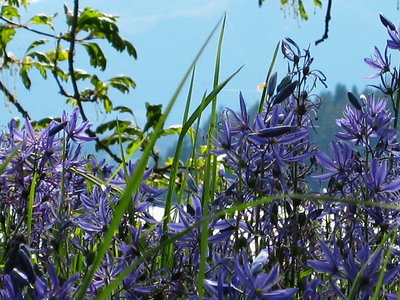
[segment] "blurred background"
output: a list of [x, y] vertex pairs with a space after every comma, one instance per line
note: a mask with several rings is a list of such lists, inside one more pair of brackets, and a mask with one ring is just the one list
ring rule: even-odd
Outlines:
[[[364, 79], [374, 72], [362, 60], [373, 55], [375, 46], [384, 51], [387, 33], [378, 18], [381, 12], [396, 25], [400, 23], [400, 17], [397, 0], [366, 0], [332, 1], [331, 18], [329, 25], [329, 37], [316, 47], [315, 42], [323, 36], [325, 29], [325, 20], [327, 1], [321, 0], [322, 7], [316, 6], [314, 0], [303, 1], [309, 20], [302, 20], [290, 1], [283, 7], [280, 0], [266, 0], [260, 8], [257, 0], [246, 1], [232, 0], [174, 0], [166, 1], [156, 0], [138, 1], [124, 0], [112, 1], [99, 0], [95, 1], [80, 1], [80, 7], [91, 6], [103, 12], [118, 15], [121, 35], [134, 44], [138, 54], [137, 61], [110, 48], [104, 53], [108, 59], [108, 67], [103, 77], [125, 74], [132, 77], [138, 86], [128, 95], [115, 94], [115, 105], [129, 106], [134, 112], [137, 121], [142, 127], [146, 120], [145, 101], [154, 104], [166, 104], [172, 95], [196, 54], [218, 21], [226, 14], [227, 19], [222, 52], [221, 81], [243, 65], [244, 67], [222, 92], [218, 98], [219, 107], [238, 108], [238, 95], [241, 90], [249, 107], [257, 105], [262, 93], [256, 88], [264, 81], [276, 44], [286, 37], [290, 37], [302, 48], [309, 48], [314, 59], [313, 68], [318, 69], [326, 75], [328, 88], [320, 84], [313, 92], [323, 100], [322, 118], [315, 122], [324, 133], [320, 138], [327, 138], [326, 145], [330, 136], [336, 130], [334, 120], [347, 101], [347, 91], [361, 92], [370, 84], [377, 84], [378, 79]], [[65, 98], [59, 95], [53, 77], [46, 80], [32, 75], [32, 86], [29, 91], [25, 90], [18, 75], [11, 72], [2, 72], [2, 79], [35, 120], [49, 116], [60, 116], [63, 110], [71, 111], [71, 107], [65, 104]], [[215, 35], [196, 67], [193, 101], [193, 106], [198, 105], [204, 92], [212, 89], [214, 67], [218, 35]], [[73, 7], [72, 1], [36, 0], [26, 10], [27, 15], [59, 13], [54, 24], [65, 30], [63, 6]], [[177, 103], [166, 125], [179, 124], [182, 118], [187, 91], [186, 87]], [[18, 33], [12, 51], [21, 54], [33, 40], [32, 33]], [[11, 117], [19, 116], [15, 108], [4, 98], [4, 107], [0, 112], [1, 124], [5, 126]], [[99, 107], [87, 107], [89, 119], [94, 123], [101, 123], [107, 118]], [[278, 81], [285, 76], [287, 65], [280, 51], [274, 68], [278, 73]], [[86, 53], [77, 57], [76, 65], [85, 69], [90, 69]], [[392, 61], [399, 62], [399, 53], [392, 55]]]

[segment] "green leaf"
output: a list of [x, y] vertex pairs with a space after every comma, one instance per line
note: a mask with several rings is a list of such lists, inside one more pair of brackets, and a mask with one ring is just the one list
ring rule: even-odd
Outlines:
[[301, 18], [301, 19], [306, 20], [308, 19], [308, 14], [307, 14], [303, 4], [302, 0], [298, 0], [299, 10]]
[[103, 105], [106, 111], [106, 113], [110, 113], [112, 111], [113, 107], [113, 105], [111, 100], [106, 94], [102, 94], [98, 97], [103, 101]]
[[28, 0], [6, 0], [6, 2], [10, 5], [18, 7], [22, 6], [21, 5], [25, 7], [29, 5], [30, 4]]
[[163, 130], [161, 134], [161, 136], [167, 136], [176, 134], [180, 134], [182, 130], [182, 125], [173, 125], [175, 126], [171, 126], [168, 128]]
[[38, 40], [32, 43], [27, 49], [25, 53], [27, 53], [33, 49], [48, 42], [48, 40], [44, 40], [40, 39], [42, 40]]
[[96, 130], [96, 133], [101, 134], [105, 133], [104, 132], [112, 130], [117, 128], [117, 124], [120, 124], [118, 125], [121, 130], [121, 128], [123, 129], [122, 131], [128, 130], [129, 126], [132, 130], [141, 131], [136, 128], [134, 129], [132, 126], [132, 122], [127, 120], [122, 121], [120, 120], [113, 120], [99, 125]]
[[78, 31], [85, 31], [90, 33], [89, 36], [91, 38], [98, 38], [107, 40], [117, 51], [126, 51], [131, 57], [137, 58], [137, 54], [135, 49], [133, 45], [128, 41], [122, 38], [119, 33], [119, 29], [116, 23], [117, 17], [112, 15], [107, 15], [89, 7], [86, 7], [82, 12], [78, 19], [77, 26]]
[[121, 113], [128, 113], [132, 115], [133, 117], [134, 115], [133, 111], [129, 108], [125, 106], [116, 106], [118, 107], [114, 107], [113, 110], [116, 111], [117, 111]]
[[74, 69], [75, 75], [75, 79], [78, 80], [83, 80], [92, 78], [92, 76], [90, 74], [83, 70], [79, 69]]
[[37, 59], [37, 61], [44, 63], [49, 64], [50, 62], [48, 58], [46, 53], [40, 52], [30, 52], [32, 53], [28, 53], [27, 56], [33, 58]]
[[[216, 26], [198, 53], [175, 91], [159, 121], [156, 125], [154, 131], [145, 147], [138, 163], [132, 176], [127, 183], [124, 193], [120, 199], [115, 209], [114, 214], [107, 231], [102, 240], [92, 264], [85, 274], [75, 296], [75, 300], [83, 300], [92, 279], [96, 271], [100, 266], [104, 256], [108, 250], [117, 229], [125, 212], [132, 201], [132, 194], [136, 193], [142, 181], [145, 170], [152, 150], [158, 138], [166, 119], [170, 113], [174, 104], [193, 68], [215, 31]], [[97, 297], [98, 300], [104, 299], [114, 287], [110, 284]], [[118, 278], [113, 282], [119, 283], [122, 276], [117, 276]]]
[[109, 86], [119, 90], [120, 92], [125, 94], [130, 92], [130, 88], [134, 88], [136, 87], [136, 83], [129, 77], [127, 76], [121, 75], [119, 76], [114, 77], [110, 79], [109, 80]]
[[56, 59], [57, 59], [57, 62], [61, 61], [65, 61], [68, 59], [68, 55], [69, 51], [60, 47], [59, 48], [56, 52], [56, 50], [51, 50], [45, 53], [50, 63], [51, 62], [53, 65]]
[[15, 29], [9, 26], [5, 25], [1, 25], [0, 28], [0, 35], [1, 47], [4, 48], [5, 48], [8, 43], [12, 40], [16, 32]]
[[313, 270], [312, 269], [308, 269], [300, 272], [299, 279], [302, 279], [312, 274], [313, 272]]
[[153, 105], [147, 102], [145, 104], [147, 112], [146, 113], [147, 121], [144, 127], [143, 132], [145, 132], [149, 129], [153, 127], [157, 124], [161, 117], [162, 113], [162, 105], [160, 104]]
[[54, 30], [55, 29], [53, 24], [51, 23], [57, 15], [57, 13], [52, 16], [49, 17], [43, 14], [38, 14], [33, 17], [29, 20], [30, 23], [38, 25], [46, 25], [52, 29]]
[[28, 75], [28, 71], [27, 70], [29, 69], [22, 67], [19, 73], [23, 83], [25, 87], [25, 88], [29, 90], [31, 86], [31, 81]]
[[129, 41], [125, 40], [124, 39], [125, 48], [128, 53], [128, 54], [136, 59], [137, 57], [137, 53], [133, 45]]
[[81, 44], [86, 50], [89, 56], [91, 65], [96, 68], [99, 67], [103, 72], [106, 68], [107, 62], [107, 60], [98, 44], [94, 43], [89, 43], [85, 44]]
[[3, 6], [1, 11], [1, 15], [9, 19], [18, 18], [19, 20], [20, 16], [17, 8], [12, 6], [6, 5], [4, 6]]
[[97, 90], [99, 91], [105, 88], [106, 88], [106, 87], [103, 81], [101, 81], [96, 75], [92, 75], [94, 76], [91, 76], [91, 82], [96, 89]]
[[131, 155], [137, 152], [139, 148], [142, 144], [143, 143], [143, 139], [139, 140], [136, 140], [128, 144], [126, 148], [126, 153], [129, 155]]
[[33, 214], [33, 209], [35, 198], [36, 187], [37, 183], [38, 174], [36, 171], [33, 176], [30, 188], [29, 195], [27, 210], [27, 234], [28, 240], [27, 238], [28, 244], [30, 244], [31, 238], [32, 218]]
[[58, 117], [47, 117], [38, 121], [34, 121], [32, 122], [32, 126], [36, 129], [43, 129], [47, 128], [49, 124], [53, 121], [61, 122], [61, 119]]
[[283, 5], [287, 4], [288, 0], [281, 0], [281, 4]]
[[116, 122], [117, 121], [113, 120], [105, 123], [103, 123], [97, 127], [96, 132], [97, 134], [101, 134], [107, 131], [107, 130], [111, 130], [115, 128], [116, 126]]
[[322, 2], [319, 0], [314, 0], [314, 5], [320, 7], [322, 7]]

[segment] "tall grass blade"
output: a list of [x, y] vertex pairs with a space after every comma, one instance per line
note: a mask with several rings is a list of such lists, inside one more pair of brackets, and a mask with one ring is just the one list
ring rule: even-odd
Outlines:
[[[202, 102], [191, 115], [183, 126], [180, 134], [178, 140], [173, 162], [171, 166], [171, 171], [165, 205], [163, 228], [163, 232], [166, 232], [168, 229], [168, 224], [170, 223], [171, 217], [172, 200], [173, 194], [174, 185], [178, 169], [178, 164], [181, 151], [182, 151], [183, 141], [188, 131], [196, 120], [201, 114], [204, 109], [208, 106], [215, 97], [226, 85], [241, 69], [241, 67], [224, 81], [215, 88]], [[172, 262], [168, 256], [167, 252], [163, 251], [162, 258], [162, 266], [165, 267], [169, 266]]]
[[[212, 215], [204, 216], [202, 220], [193, 224], [193, 225], [169, 238], [165, 239], [157, 246], [145, 252], [139, 257], [129, 266], [122, 271], [105, 289], [101, 290], [96, 300], [101, 300], [106, 299], [111, 292], [116, 289], [118, 285], [125, 277], [142, 263], [156, 254], [161, 250], [169, 246], [195, 229], [205, 223], [209, 223], [212, 219], [216, 218], [262, 205], [273, 201], [277, 199], [293, 198], [304, 199], [305, 195], [295, 194], [283, 194], [270, 197], [263, 197], [248, 203], [241, 203], [220, 211]], [[310, 197], [307, 194], [307, 198], [318, 201], [325, 202], [336, 202], [356, 205], [360, 204], [361, 205], [371, 206], [394, 209], [398, 209], [398, 206], [385, 203], [379, 203], [371, 201], [363, 201], [347, 199], [342, 199], [325, 196], [314, 196]], [[385, 238], [381, 242], [386, 242], [389, 236]]]
[[137, 192], [140, 185], [152, 150], [161, 132], [165, 122], [182, 89], [194, 66], [218, 27], [220, 22], [217, 24], [199, 51], [180, 83], [169, 102], [164, 112], [157, 123], [151, 136], [146, 146], [133, 174], [126, 187], [124, 193], [114, 211], [114, 215], [109, 225], [109, 228], [104, 237], [99, 248], [97, 250], [96, 255], [90, 268], [84, 277], [81, 285], [77, 292], [75, 299], [80, 300], [84, 299], [87, 290], [94, 275], [96, 270], [99, 268], [103, 258], [107, 251], [109, 246], [111, 243], [118, 226], [129, 204], [132, 200], [132, 195]]
[[391, 255], [393, 249], [394, 241], [395, 243], [395, 238], [397, 234], [397, 230], [393, 230], [391, 237], [391, 241], [387, 250], [385, 254], [384, 261], [384, 262], [381, 268], [378, 281], [376, 285], [372, 299], [373, 300], [378, 300], [379, 298], [379, 293], [382, 287], [385, 273], [387, 269], [387, 265]]
[[33, 214], [33, 209], [35, 197], [35, 194], [37, 182], [38, 173], [35, 172], [33, 176], [30, 188], [29, 195], [27, 210], [27, 239], [28, 245], [30, 245], [31, 239], [32, 218]]
[[[177, 148], [175, 150], [174, 159], [171, 168], [168, 189], [168, 195], [172, 198], [173, 193], [173, 189], [175, 185], [175, 180], [177, 176], [178, 170], [178, 163], [181, 156], [183, 144], [183, 139], [179, 139], [177, 144]], [[195, 65], [192, 70], [192, 74], [187, 98], [185, 108], [182, 124], [186, 124], [189, 114], [190, 107], [193, 89], [194, 84], [195, 72]], [[172, 260], [173, 253], [173, 249], [172, 245], [164, 250], [162, 257], [161, 255], [160, 267], [166, 267]], [[165, 209], [167, 206], [170, 213], [171, 209], [172, 201], [169, 201], [165, 206]], [[164, 230], [166, 230], [166, 224], [164, 224]], [[187, 136], [185, 134], [183, 137]]]
[[[207, 155], [206, 162], [205, 172], [202, 205], [203, 215], [208, 215], [210, 199], [212, 201], [214, 193], [216, 181], [216, 177], [217, 163], [214, 155]], [[204, 295], [203, 287], [204, 283], [208, 244], [208, 238], [209, 234], [208, 229], [208, 224], [203, 223], [201, 232], [200, 245], [200, 264], [198, 278], [198, 287], [199, 299], [202, 300]], [[225, 14], [223, 21], [219, 38], [216, 59], [214, 75], [214, 88], [218, 87], [221, 59], [222, 45], [225, 28], [226, 18]], [[216, 127], [217, 113], [217, 97], [216, 95], [212, 102], [212, 106], [211, 117], [207, 141], [207, 153], [211, 153], [212, 143], [212, 139]]]
[[7, 156], [7, 157], [0, 166], [0, 174], [2, 174], [5, 170], [7, 166], [15, 156], [18, 152], [19, 151], [21, 146], [19, 144], [11, 153], [11, 154]]
[[389, 239], [390, 235], [386, 233], [376, 249], [375, 249], [373, 253], [368, 259], [366, 263], [362, 266], [355, 279], [350, 291], [348, 298], [350, 300], [356, 300], [357, 298], [357, 293], [359, 292], [359, 288], [361, 284], [365, 269], [369, 265], [372, 260], [378, 253], [383, 247], [387, 240]]
[[264, 86], [262, 94], [258, 111], [260, 113], [264, 110], [264, 106], [266, 99], [267, 93], [267, 85], [273, 69], [277, 56], [279, 48], [280, 42], [278, 42], [275, 49], [271, 63], [269, 67], [265, 82], [265, 86]]

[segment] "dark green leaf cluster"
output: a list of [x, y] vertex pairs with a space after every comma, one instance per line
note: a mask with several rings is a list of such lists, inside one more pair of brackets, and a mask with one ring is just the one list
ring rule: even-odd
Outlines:
[[[0, 24], [0, 53], [1, 61], [0, 70], [17, 70], [24, 87], [30, 89], [33, 83], [31, 77], [33, 71], [37, 71], [44, 80], [54, 79], [61, 95], [65, 97], [66, 102], [74, 106], [78, 106], [83, 119], [87, 120], [84, 107], [90, 104], [101, 104], [106, 113], [117, 111], [133, 114], [130, 108], [120, 106], [114, 110], [113, 99], [110, 93], [110, 88], [116, 90], [122, 94], [127, 94], [137, 86], [132, 78], [126, 75], [119, 75], [106, 79], [101, 78], [94, 70], [106, 71], [108, 65], [105, 49], [107, 45], [119, 52], [125, 52], [133, 59], [137, 59], [137, 53], [133, 44], [122, 37], [117, 23], [118, 17], [104, 13], [92, 7], [79, 8], [79, 1], [74, 1], [71, 9], [64, 5], [65, 28], [56, 28], [54, 21], [60, 15], [56, 12], [50, 15], [42, 14], [35, 15], [25, 21], [21, 19], [20, 9], [27, 6], [29, 2], [24, 0], [16, 1], [9, 0], [1, 7]], [[111, 154], [107, 146], [115, 143], [119, 138], [120, 133], [116, 127], [100, 126], [96, 132], [91, 132], [90, 135], [105, 134], [104, 128], [114, 131], [106, 137], [97, 137], [98, 144], [96, 148], [105, 150]], [[33, 38], [22, 57], [15, 57], [10, 49], [20, 40], [15, 39], [17, 31], [28, 31]], [[8, 89], [6, 85], [0, 82], [0, 87], [10, 102], [14, 104], [22, 115], [29, 118], [29, 114], [22, 106], [19, 100]], [[88, 61], [93, 70], [84, 70], [77, 65], [75, 57], [79, 48], [84, 49], [88, 56]], [[131, 127], [140, 130], [133, 122]], [[150, 128], [154, 120], [149, 120]], [[127, 134], [123, 140], [129, 140]], [[118, 157], [112, 156], [118, 161]]]

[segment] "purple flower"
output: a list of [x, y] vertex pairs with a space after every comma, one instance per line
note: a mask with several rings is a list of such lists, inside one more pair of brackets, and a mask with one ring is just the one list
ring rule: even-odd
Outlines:
[[385, 49], [385, 53], [384, 58], [381, 54], [378, 48], [376, 46], [375, 49], [375, 59], [367, 58], [364, 59], [365, 63], [366, 63], [371, 67], [378, 70], [379, 72], [375, 74], [368, 76], [369, 79], [377, 77], [387, 72], [390, 72], [391, 57], [388, 55], [387, 50], [387, 46]]
[[354, 164], [353, 153], [352, 149], [348, 143], [340, 141], [336, 142], [332, 141], [330, 145], [331, 151], [333, 157], [332, 159], [328, 156], [322, 152], [317, 152], [316, 157], [320, 165], [326, 168], [329, 172], [319, 175], [310, 176], [314, 179], [319, 180], [327, 180], [333, 177], [340, 179], [349, 179], [350, 175], [354, 170]]
[[[344, 261], [343, 266], [348, 280], [353, 283], [361, 269], [365, 265], [367, 265], [362, 275], [362, 278], [358, 293], [360, 299], [368, 299], [372, 296], [377, 282], [380, 275], [380, 269], [382, 265], [382, 249], [372, 256], [372, 252], [368, 244], [362, 246], [355, 257], [352, 249], [350, 249], [347, 257]], [[390, 285], [394, 279], [397, 272], [397, 268], [392, 268], [385, 271], [383, 282], [386, 285]]]
[[387, 28], [390, 39], [388, 40], [387, 41], [387, 46], [392, 49], [399, 50], [400, 50], [400, 23], [397, 28], [397, 30], [394, 30], [389, 27]]
[[[284, 57], [293, 62], [296, 64], [298, 63], [301, 53], [300, 54], [300, 49], [296, 43], [291, 39], [287, 37], [286, 39], [281, 42], [281, 50], [284, 55]], [[294, 46], [294, 50], [293, 48]]]
[[362, 110], [360, 110], [354, 107], [347, 106], [342, 118], [336, 120], [337, 125], [338, 125], [344, 130], [336, 135], [340, 140], [349, 140], [355, 142], [356, 145], [360, 145], [371, 148], [373, 147], [373, 142], [371, 138], [377, 138], [378, 142], [384, 143], [390, 145], [392, 145], [395, 139], [396, 131], [391, 127], [392, 117], [387, 105], [387, 99], [381, 99], [377, 100], [374, 94], [369, 94], [365, 99], [365, 104]]
[[381, 13], [379, 14], [380, 18], [380, 19], [383, 25], [387, 28], [392, 29], [390, 30], [395, 30], [395, 27], [393, 23], [389, 20]]
[[235, 260], [235, 273], [237, 278], [241, 285], [237, 287], [238, 289], [243, 288], [243, 292], [246, 296], [246, 299], [265, 299], [278, 300], [292, 299], [298, 290], [297, 288], [292, 288], [284, 290], [270, 290], [279, 280], [279, 265], [277, 264], [273, 267], [269, 273], [263, 273], [253, 274], [251, 270], [251, 266], [248, 260], [246, 251], [243, 250], [241, 255], [242, 261], [242, 265], [239, 261], [239, 257], [240, 256], [236, 255]]
[[[189, 227], [198, 222], [202, 220], [203, 214], [200, 197], [194, 194], [193, 193], [192, 198], [193, 207], [187, 203], [187, 210], [185, 211], [182, 206], [178, 205], [176, 207], [179, 213], [179, 223], [171, 223], [167, 226], [175, 232], [181, 232], [185, 230]], [[194, 261], [191, 263], [197, 264], [200, 252], [199, 248], [199, 244], [201, 233], [201, 227], [197, 227], [185, 236], [181, 238], [178, 242], [179, 247], [186, 250], [190, 250], [192, 254], [190, 258]], [[219, 232], [209, 236], [208, 241], [209, 243], [216, 244], [229, 240], [234, 231], [233, 229], [229, 229], [225, 230], [220, 230]], [[208, 226], [213, 229], [218, 229], [218, 225], [217, 227], [214, 221]]]
[[[48, 266], [49, 280], [52, 284], [47, 285], [44, 281], [40, 280], [40, 288], [38, 288], [38, 295], [39, 295], [38, 299], [53, 299], [72, 300], [73, 298], [68, 296], [75, 292], [76, 288], [75, 289], [74, 284], [79, 278], [79, 274], [76, 274], [61, 283], [57, 275], [53, 264]], [[36, 286], [39, 287], [38, 283]]]
[[110, 189], [108, 188], [102, 192], [99, 187], [95, 186], [92, 197], [90, 198], [85, 195], [81, 195], [81, 199], [84, 210], [84, 213], [76, 218], [75, 223], [80, 227], [90, 234], [96, 233], [100, 233], [104, 234], [108, 230], [108, 226], [111, 221], [113, 214], [112, 208], [110, 206], [109, 194]]
[[79, 109], [75, 108], [72, 113], [72, 114], [68, 116], [65, 112], [63, 113], [62, 118], [62, 123], [66, 122], [65, 129], [68, 138], [73, 140], [76, 143], [80, 143], [90, 141], [92, 141], [96, 138], [88, 136], [86, 132], [91, 126], [91, 124], [87, 121], [84, 122], [80, 125], [78, 125], [79, 113]]
[[400, 190], [400, 178], [398, 178], [389, 183], [387, 183], [388, 176], [388, 172], [387, 161], [382, 161], [380, 164], [378, 159], [374, 158], [371, 163], [369, 171], [366, 175], [366, 184], [367, 186], [373, 194], [377, 193], [394, 192]]
[[133, 271], [127, 276], [124, 279], [122, 283], [126, 291], [125, 294], [126, 299], [142, 299], [139, 297], [144, 296], [142, 297], [147, 296], [151, 293], [156, 290], [157, 286], [153, 285], [147, 285], [147, 286], [140, 283], [140, 277], [143, 276], [144, 270], [144, 265], [140, 265], [138, 268]]
[[323, 281], [317, 278], [315, 279], [313, 279], [307, 286], [306, 290], [304, 291], [303, 298], [305, 300], [321, 300], [323, 299], [321, 295], [317, 292], [317, 288], [324, 283], [323, 282]]
[[319, 244], [324, 255], [324, 259], [320, 260], [307, 260], [307, 264], [316, 271], [320, 273], [328, 273], [333, 276], [340, 278], [344, 278], [342, 272], [343, 268], [342, 259], [340, 254], [339, 249], [336, 244], [332, 252], [327, 245], [322, 241], [320, 241]]

